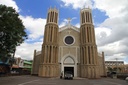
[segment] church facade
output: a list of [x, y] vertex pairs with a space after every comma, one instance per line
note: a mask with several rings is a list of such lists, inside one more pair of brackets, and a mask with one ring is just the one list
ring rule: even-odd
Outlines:
[[41, 52], [38, 52], [34, 51], [34, 56], [33, 65], [32, 74], [37, 74], [38, 76], [45, 77], [59, 77], [62, 72], [63, 74], [67, 71], [68, 71], [72, 72], [74, 77], [93, 78], [100, 78], [100, 76], [104, 76], [106, 75], [105, 68], [104, 60], [104, 56], [103, 52], [99, 57], [97, 50], [97, 47], [95, 39], [95, 35], [93, 22], [92, 17], [92, 12], [90, 8], [85, 8], [81, 9], [80, 14], [80, 28], [78, 28], [70, 24], [70, 20], [69, 18], [69, 22], [67, 25], [60, 28], [59, 29], [58, 22], [58, 18], [59, 14], [57, 9], [55, 8], [51, 8], [48, 10], [47, 21], [45, 27], [44, 39]]

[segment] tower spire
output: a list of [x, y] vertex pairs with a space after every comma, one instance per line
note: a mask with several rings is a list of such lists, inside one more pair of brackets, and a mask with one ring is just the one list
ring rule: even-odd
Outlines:
[[81, 19], [80, 22], [81, 20], [81, 25], [84, 24], [93, 24], [92, 19], [92, 13], [90, 7], [89, 9], [89, 5], [88, 8], [85, 8], [81, 9], [80, 14]]
[[47, 19], [47, 23], [51, 23], [58, 24], [58, 9], [57, 11], [56, 7], [52, 8], [50, 7], [48, 11]]

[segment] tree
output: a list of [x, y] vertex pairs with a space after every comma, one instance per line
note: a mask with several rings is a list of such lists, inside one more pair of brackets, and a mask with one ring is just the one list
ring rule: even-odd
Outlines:
[[115, 67], [114, 66], [113, 71], [120, 72], [121, 70], [121, 68], [119, 67]]
[[108, 69], [108, 72], [112, 72], [114, 70], [110, 67], [106, 68]]
[[4, 5], [0, 5], [0, 60], [6, 61], [6, 58], [11, 57], [15, 52], [16, 46], [18, 46], [22, 43], [23, 43], [24, 40], [27, 39], [27, 35], [25, 31], [25, 28], [23, 24], [21, 18], [20, 20], [19, 15], [12, 7], [8, 7]]

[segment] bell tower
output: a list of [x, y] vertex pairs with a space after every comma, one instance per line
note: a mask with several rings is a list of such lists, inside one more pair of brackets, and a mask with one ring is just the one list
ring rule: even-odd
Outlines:
[[95, 40], [95, 35], [93, 22], [92, 17], [92, 12], [90, 8], [83, 8], [82, 10], [81, 8], [80, 15], [80, 24], [81, 22], [80, 29], [80, 69], [81, 67], [80, 71], [80, 75], [81, 77], [92, 78], [98, 78], [100, 77], [99, 73], [98, 69], [99, 71], [98, 57], [97, 46]]
[[43, 42], [41, 56], [40, 61], [39, 72], [39, 76], [46, 77], [55, 77], [59, 76], [59, 71], [58, 56], [58, 10], [55, 8], [50, 8], [48, 11], [46, 25], [45, 25], [44, 40]]

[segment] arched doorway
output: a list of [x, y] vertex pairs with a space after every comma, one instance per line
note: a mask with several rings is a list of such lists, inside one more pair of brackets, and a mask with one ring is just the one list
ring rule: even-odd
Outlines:
[[67, 71], [71, 72], [75, 78], [77, 75], [77, 66], [76, 59], [70, 55], [63, 57], [61, 61], [61, 72], [63, 72], [63, 74]]

